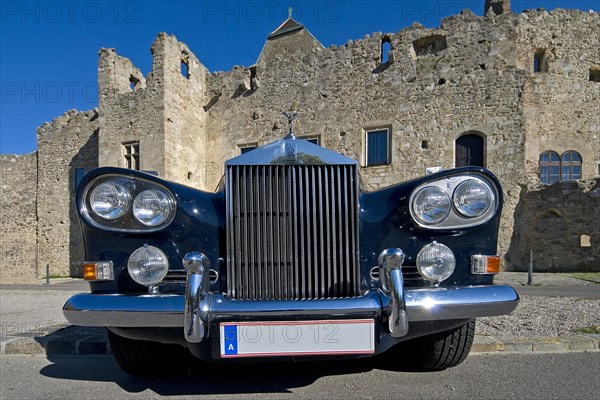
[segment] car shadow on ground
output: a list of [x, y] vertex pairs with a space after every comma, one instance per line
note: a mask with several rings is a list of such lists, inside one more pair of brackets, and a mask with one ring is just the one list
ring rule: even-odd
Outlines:
[[158, 368], [152, 376], [140, 377], [127, 374], [120, 369], [111, 356], [48, 356], [51, 365], [46, 366], [39, 372], [46, 377], [63, 380], [74, 380], [94, 382], [113, 382], [129, 393], [137, 393], [149, 390], [163, 396], [200, 395], [228, 395], [252, 393], [290, 393], [296, 388], [309, 386], [321, 378], [329, 376], [344, 376], [368, 372], [374, 369], [381, 369], [393, 371], [418, 371], [407, 366], [397, 365], [379, 357], [360, 359], [329, 361], [308, 361], [284, 363], [279, 362], [234, 364], [223, 364], [203, 362], [190, 357], [168, 367]]

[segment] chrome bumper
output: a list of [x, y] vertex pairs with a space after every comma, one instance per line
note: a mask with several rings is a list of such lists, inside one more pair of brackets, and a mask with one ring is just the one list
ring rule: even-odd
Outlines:
[[[250, 301], [232, 300], [219, 293], [209, 293], [200, 305], [198, 314], [207, 325], [214, 321], [229, 321], [275, 319], [288, 320], [368, 317], [377, 319], [394, 314], [392, 298], [380, 289], [371, 289], [361, 297], [340, 299], [292, 301]], [[86, 326], [129, 327], [184, 327], [185, 295], [131, 295], [77, 294], [69, 299], [63, 307], [64, 316], [72, 324]], [[404, 289], [404, 300], [408, 322], [461, 319], [508, 314], [516, 308], [519, 298], [514, 289], [506, 285], [490, 285], [488, 286], [461, 286], [442, 288], [418, 289]]]

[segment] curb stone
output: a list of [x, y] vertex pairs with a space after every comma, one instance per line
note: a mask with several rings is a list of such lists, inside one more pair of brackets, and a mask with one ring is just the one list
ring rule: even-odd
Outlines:
[[[63, 355], [111, 355], [106, 330], [100, 327], [84, 327], [65, 324], [57, 326], [48, 327], [42, 330], [26, 332], [17, 336], [6, 336], [0, 343], [0, 354], [44, 354], [48, 356]], [[501, 353], [508, 354], [521, 353], [566, 352], [600, 351], [600, 334], [582, 334], [556, 337], [538, 336], [517, 337], [513, 336], [494, 336], [476, 335], [470, 352], [479, 354], [486, 353]]]
[[586, 351], [598, 351], [600, 348], [600, 335], [574, 335], [553, 337], [541, 336], [516, 337], [514, 336], [490, 336], [476, 335], [474, 341], [471, 352], [475, 353], [491, 353], [495, 352], [504, 353], [565, 352]]

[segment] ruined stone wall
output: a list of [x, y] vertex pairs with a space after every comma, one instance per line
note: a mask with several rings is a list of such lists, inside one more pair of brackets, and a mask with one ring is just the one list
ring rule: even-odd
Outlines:
[[101, 49], [99, 53], [98, 79], [99, 87], [99, 125], [100, 123], [98, 160], [100, 166], [107, 166], [126, 167], [123, 143], [139, 142], [139, 165], [138, 169], [157, 172], [163, 177], [165, 173], [164, 105], [163, 100], [164, 80], [161, 74], [162, 66], [159, 59], [154, 59], [153, 71], [145, 78], [129, 59], [117, 55], [114, 49]]
[[45, 268], [48, 263], [51, 275], [74, 276], [81, 276], [81, 266], [84, 256], [81, 233], [77, 217], [75, 201], [76, 178], [82, 176], [75, 172], [79, 169], [79, 173], [90, 171], [98, 166], [98, 133], [99, 127], [98, 114], [96, 110], [81, 112], [70, 110], [63, 115], [41, 126], [37, 131], [38, 151], [37, 210], [38, 224], [38, 268], [41, 275], [45, 274]]
[[515, 222], [519, 227], [516, 231], [506, 258], [513, 266], [514, 270], [528, 270], [530, 251], [533, 251], [534, 271], [600, 271], [600, 223], [600, 179], [575, 182], [564, 182], [529, 191], [522, 196], [515, 214]]
[[[260, 60], [256, 66], [256, 78], [260, 83], [258, 87], [235, 94], [237, 89], [252, 75], [252, 70], [239, 68], [212, 77], [209, 81], [210, 89], [224, 94], [211, 106], [208, 132], [209, 148], [224, 150], [208, 154], [217, 165], [221, 165], [226, 159], [239, 154], [238, 146], [245, 143], [264, 144], [282, 137], [288, 128], [280, 116], [281, 111], [291, 108], [298, 110], [301, 116], [296, 129], [298, 135], [320, 135], [322, 145], [356, 159], [362, 165], [361, 174], [367, 190], [371, 190], [423, 175], [427, 166], [454, 167], [454, 140], [466, 131], [475, 131], [486, 139], [486, 165], [499, 176], [509, 194], [500, 248], [507, 249], [512, 230], [511, 215], [520, 191], [518, 184], [520, 166], [524, 164], [523, 143], [523, 122], [521, 118], [519, 100], [524, 73], [515, 68], [516, 21], [508, 16], [486, 19], [465, 11], [462, 15], [445, 20], [439, 29], [427, 30], [417, 24], [396, 34], [377, 33], [339, 47], [294, 54], [272, 48], [270, 54], [279, 54], [278, 59]], [[383, 166], [365, 166], [365, 129], [390, 126], [392, 131], [390, 164]], [[425, 55], [413, 42], [432, 40], [443, 38], [445, 43]], [[381, 63], [382, 41], [391, 42], [390, 63]], [[271, 47], [276, 47], [278, 39], [274, 39]], [[310, 40], [300, 37], [296, 40]]]
[[[206, 174], [211, 172], [211, 166], [206, 163], [205, 130], [205, 81], [208, 74], [207, 70], [185, 44], [178, 42], [175, 36], [160, 34], [153, 46], [153, 52], [155, 59], [160, 59], [161, 73], [165, 80], [164, 95], [164, 114], [166, 119], [164, 128], [165, 140], [165, 177], [172, 180], [201, 189], [206, 189]], [[153, 74], [158, 72], [153, 68]], [[213, 185], [209, 190], [215, 190]]]
[[152, 70], [145, 79], [139, 70], [127, 58], [117, 55], [114, 49], [104, 49], [100, 50], [99, 72], [100, 102], [99, 106], [100, 122], [100, 144], [99, 165], [127, 167], [124, 155], [124, 143], [139, 142], [139, 170], [156, 171], [161, 177], [196, 187], [204, 187], [203, 169], [207, 168], [205, 164], [205, 113], [203, 107], [205, 103], [204, 84], [208, 72], [186, 45], [177, 41], [176, 37], [160, 33], [151, 47], [153, 58]]
[[[590, 68], [600, 64], [600, 14], [583, 12], [574, 10], [556, 10], [551, 12], [540, 11], [524, 13], [519, 16], [518, 65], [529, 72], [529, 76], [524, 87], [523, 100], [523, 112], [526, 122], [526, 158], [525, 173], [530, 179], [530, 183], [534, 188], [539, 182], [539, 156], [545, 151], [552, 150], [560, 155], [566, 151], [575, 150], [582, 156], [582, 179], [588, 179], [600, 176], [600, 114], [598, 110], [600, 103], [600, 82], [590, 81]], [[543, 51], [542, 68], [547, 71], [533, 72], [535, 54]]]
[[0, 283], [8, 283], [19, 282], [24, 283], [33, 281], [38, 278], [39, 271], [37, 267], [37, 213], [36, 209], [37, 191], [37, 153], [22, 155], [0, 155]]
[[[522, 14], [507, 14], [508, 0], [495, 1], [504, 12], [479, 17], [469, 11], [444, 19], [439, 28], [426, 29], [417, 23], [397, 33], [374, 33], [344, 45], [324, 48], [308, 31], [290, 21], [289, 30], [269, 37], [255, 65], [210, 74], [185, 44], [162, 32], [152, 44], [153, 66], [146, 78], [127, 58], [117, 55], [114, 49], [100, 49], [98, 78], [100, 95], [98, 111], [71, 111], [38, 129], [39, 152], [31, 156], [2, 156], [2, 240], [0, 280], [10, 275], [22, 280], [38, 278], [48, 262], [54, 275], [78, 275], [82, 257], [81, 240], [74, 207], [75, 170], [106, 166], [126, 167], [123, 143], [139, 142], [141, 170], [156, 171], [161, 177], [206, 190], [214, 190], [222, 176], [224, 161], [239, 154], [243, 145], [263, 145], [286, 135], [288, 127], [280, 112], [294, 108], [301, 115], [294, 128], [298, 136], [318, 136], [322, 145], [358, 160], [365, 189], [372, 190], [422, 175], [428, 166], [455, 167], [455, 141], [467, 132], [484, 138], [484, 163], [503, 183], [505, 205], [500, 226], [499, 253], [508, 251], [507, 268], [521, 268], [526, 265], [530, 248], [536, 252], [536, 265], [551, 268], [593, 268], [588, 261], [598, 257], [598, 224], [588, 215], [598, 215], [598, 185], [568, 183], [543, 188], [538, 178], [539, 156], [545, 150], [579, 152], [583, 159], [583, 179], [600, 175], [600, 82], [590, 74], [600, 67], [600, 14], [569, 10], [529, 11]], [[390, 161], [388, 165], [366, 166], [366, 131], [375, 128], [390, 128]], [[578, 261], [566, 262], [559, 257], [565, 252]], [[12, 272], [20, 259], [25, 267]], [[582, 246], [589, 235], [591, 246]]]

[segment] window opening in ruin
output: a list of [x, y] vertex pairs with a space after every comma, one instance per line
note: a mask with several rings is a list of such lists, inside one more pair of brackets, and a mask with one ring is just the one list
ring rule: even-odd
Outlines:
[[134, 141], [130, 142], [126, 142], [122, 144], [123, 150], [123, 155], [124, 167], [129, 169], [140, 170], [140, 150], [139, 141]]
[[244, 154], [249, 152], [257, 148], [257, 143], [249, 143], [251, 144], [246, 144], [238, 145], [238, 146], [240, 150], [240, 154]]
[[596, 66], [589, 69], [589, 80], [595, 82], [600, 82], [600, 66]]
[[301, 137], [298, 138], [300, 138], [317, 145], [320, 145], [320, 136], [305, 136]]
[[470, 166], [474, 166], [485, 167], [484, 156], [484, 149], [485, 141], [483, 137], [477, 134], [465, 134], [457, 139], [455, 145], [455, 167]]
[[136, 90], [137, 87], [140, 82], [140, 80], [132, 75], [130, 75], [129, 80], [130, 85], [129, 86], [132, 91]]
[[446, 37], [442, 35], [433, 35], [422, 38], [413, 41], [413, 46], [416, 56], [434, 55], [446, 49], [447, 45]]
[[189, 79], [189, 65], [187, 60], [181, 60], [181, 74], [187, 79]]
[[546, 54], [546, 50], [542, 49], [539, 50], [535, 52], [534, 58], [533, 69], [534, 73], [548, 72], [548, 66]]
[[442, 78], [438, 80], [438, 85], [444, 85], [446, 83], [446, 79], [444, 78]]
[[188, 180], [191, 180], [193, 178], [193, 174], [192, 172], [188, 172], [187, 177]]
[[382, 39], [381, 46], [381, 50], [380, 59], [382, 64], [386, 64], [389, 63], [389, 53], [392, 49], [391, 44], [389, 37], [385, 37]]
[[74, 189], [76, 190], [78, 187], [85, 174], [85, 168], [75, 168], [74, 171]]
[[582, 159], [579, 153], [572, 151], [566, 151], [561, 157], [561, 181], [570, 181], [577, 180], [582, 178]]
[[560, 160], [559, 156], [556, 152], [550, 151], [546, 151], [540, 155], [540, 171], [539, 173], [541, 182], [545, 184], [552, 184], [560, 181]]
[[421, 148], [424, 149], [428, 149], [429, 147], [429, 141], [427, 140], [423, 140], [421, 144]]
[[390, 153], [389, 152], [390, 147], [389, 143], [390, 139], [390, 128], [378, 128], [380, 129], [366, 130], [366, 165], [369, 166], [389, 164]]

